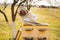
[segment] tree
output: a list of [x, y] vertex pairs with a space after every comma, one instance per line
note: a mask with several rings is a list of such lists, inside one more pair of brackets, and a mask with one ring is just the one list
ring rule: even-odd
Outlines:
[[6, 7], [7, 9], [6, 1], [4, 5], [6, 5], [3, 7], [5, 8], [2, 10], [0, 9], [0, 13], [3, 14], [4, 17], [7, 23], [7, 25], [8, 23], [10, 27], [12, 31], [12, 35], [13, 39], [15, 39], [16, 33], [15, 22], [16, 17], [18, 9], [22, 3], [23, 3], [27, 0], [23, 0], [22, 2], [19, 2], [19, 6], [18, 4], [16, 11], [14, 13], [14, 8], [16, 4], [17, 4], [19, 0], [13, 0], [13, 3], [11, 5], [11, 14], [12, 22], [9, 24], [9, 21], [5, 13], [3, 12], [5, 11], [2, 11], [5, 10]]
[[[5, 5], [3, 10], [0, 9], [0, 13], [3, 14], [4, 17], [7, 23], [7, 25], [8, 23], [10, 27], [12, 31], [12, 37], [15, 38], [16, 34], [15, 22], [17, 14], [18, 9], [21, 5], [23, 3], [27, 3], [24, 5], [27, 5], [27, 9], [30, 10], [31, 6], [31, 2], [32, 4], [33, 0], [20, 0], [20, 3], [19, 0], [13, 0], [13, 3], [11, 5], [11, 14], [12, 22], [9, 24], [9, 21], [6, 15], [6, 13], [4, 13], [5, 9], [6, 7], [7, 9], [7, 5], [5, 0], [4, 5]], [[14, 11], [14, 9], [15, 5], [19, 2], [18, 6], [17, 7], [16, 11]], [[38, 1], [43, 1], [41, 0], [37, 0], [37, 1], [33, 3], [36, 3]], [[47, 1], [51, 4], [52, 4], [51, 1]], [[14, 33], [14, 34], [13, 35], [13, 33]]]

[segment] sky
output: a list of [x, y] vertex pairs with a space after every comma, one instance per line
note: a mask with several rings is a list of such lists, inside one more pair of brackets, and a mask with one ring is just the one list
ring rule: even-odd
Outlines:
[[[51, 3], [50, 5], [48, 1], [50, 0], [44, 0], [40, 1], [35, 0], [32, 2], [38, 1], [34, 4], [33, 2], [32, 5], [40, 5], [51, 6], [51, 5], [54, 6], [60, 6], [60, 0], [55, 0], [57, 1], [51, 0], [49, 1], [51, 1]], [[11, 0], [6, 0], [6, 2], [7, 3], [13, 3], [13, 1]], [[0, 3], [4, 3], [5, 1], [5, 0], [0, 0]]]
[[0, 0], [0, 3], [5, 3], [3, 2], [12, 3], [14, 2], [11, 0]]

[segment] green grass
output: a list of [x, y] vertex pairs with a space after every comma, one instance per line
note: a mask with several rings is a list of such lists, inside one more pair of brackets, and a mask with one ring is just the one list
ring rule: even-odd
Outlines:
[[[48, 23], [49, 24], [50, 32], [50, 40], [60, 40], [60, 31], [59, 33], [60, 29], [60, 10], [59, 12], [60, 9], [53, 9], [49, 8], [51, 9], [45, 8], [37, 8], [33, 7], [35, 8], [31, 8], [31, 12], [35, 14], [36, 14], [37, 18], [37, 20], [35, 21], [39, 22]], [[12, 38], [11, 35], [11, 30], [9, 28], [8, 23], [7, 25], [2, 14], [0, 14], [0, 40], [2, 39], [2, 40], [6, 39], [6, 40], [10, 38]], [[7, 7], [5, 11], [6, 14], [10, 23], [11, 23], [11, 19], [12, 21], [11, 16], [10, 12], [11, 14], [10, 7]], [[21, 24], [20, 22], [21, 18], [19, 15], [17, 15], [16, 22], [15, 21], [16, 26], [16, 30], [18, 30]], [[53, 11], [48, 11], [51, 10]], [[55, 14], [55, 12], [56, 12], [56, 13]]]

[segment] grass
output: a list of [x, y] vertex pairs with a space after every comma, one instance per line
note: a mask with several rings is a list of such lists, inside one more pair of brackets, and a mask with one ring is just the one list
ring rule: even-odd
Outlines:
[[[31, 9], [30, 11], [35, 14], [36, 14], [37, 18], [36, 22], [37, 21], [38, 22], [48, 23], [50, 28], [50, 40], [60, 40], [60, 10], [59, 12], [60, 9], [56, 9], [48, 8], [50, 9], [46, 8], [34, 8], [36, 7], [32, 8]], [[12, 38], [11, 35], [12, 35], [11, 32], [10, 27], [9, 29], [8, 23], [7, 25], [2, 14], [0, 14], [0, 40], [9, 40], [7, 39]], [[9, 22], [10, 24], [12, 19], [11, 18], [11, 13], [9, 5], [4, 12], [5, 12], [8, 18]], [[18, 15], [17, 14], [16, 23], [15, 21], [16, 26], [16, 30], [18, 30], [21, 24], [20, 19], [21, 21], [21, 17]]]

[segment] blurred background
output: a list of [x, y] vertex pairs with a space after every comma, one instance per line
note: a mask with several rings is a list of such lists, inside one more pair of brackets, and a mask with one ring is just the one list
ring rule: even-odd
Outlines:
[[[36, 22], [43, 23], [48, 23], [49, 24], [50, 32], [50, 40], [60, 40], [60, 0], [24, 0], [27, 2], [23, 3], [22, 4], [26, 7], [30, 5], [31, 7], [30, 8], [30, 12], [31, 12], [37, 16], [37, 18]], [[9, 26], [6, 22], [4, 17], [3, 14], [0, 13], [0, 40], [11, 40], [12, 36], [11, 30]], [[9, 21], [10, 24], [12, 21], [11, 10], [11, 6], [14, 1], [12, 0], [0, 0], [0, 10], [2, 10], [6, 15]], [[17, 14], [15, 22], [16, 30], [16, 31], [22, 26], [21, 23], [21, 17]], [[15, 7], [14, 5], [15, 9], [14, 9], [16, 12], [16, 9], [20, 2], [24, 1], [23, 0], [19, 0], [17, 4], [16, 5]], [[6, 8], [5, 9], [5, 10], [2, 9]]]

